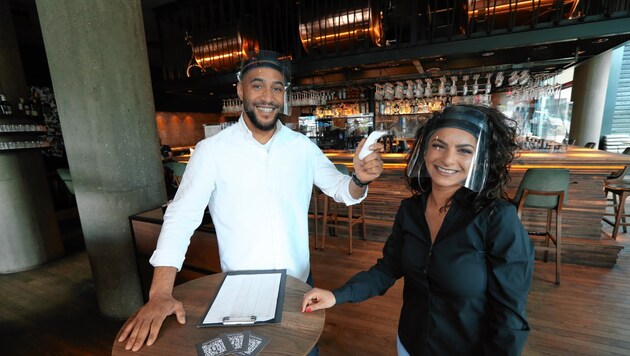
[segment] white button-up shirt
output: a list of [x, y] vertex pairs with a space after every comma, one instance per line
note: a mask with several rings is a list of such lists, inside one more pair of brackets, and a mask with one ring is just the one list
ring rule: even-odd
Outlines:
[[308, 213], [313, 183], [335, 200], [350, 205], [358, 203], [366, 197], [368, 191], [359, 199], [353, 199], [349, 192], [350, 177], [340, 173], [326, 156], [308, 137], [287, 128], [279, 122], [273, 137], [267, 144], [263, 145], [256, 141], [241, 116], [238, 123], [198, 143], [188, 165], [173, 202], [168, 206], [156, 249], [149, 262], [154, 266], [171, 266], [181, 269], [192, 234], [201, 223], [204, 209], [208, 206], [217, 235], [222, 271], [258, 269], [287, 269], [288, 274], [306, 282], [310, 270], [308, 228]]

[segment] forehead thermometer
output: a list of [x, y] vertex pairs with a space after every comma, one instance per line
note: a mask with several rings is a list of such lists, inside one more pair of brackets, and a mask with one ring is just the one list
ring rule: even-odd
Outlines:
[[359, 154], [358, 158], [362, 160], [363, 159], [368, 155], [373, 152], [373, 151], [369, 149], [370, 145], [374, 144], [380, 138], [388, 134], [388, 131], [373, 131], [368, 137], [361, 150]]

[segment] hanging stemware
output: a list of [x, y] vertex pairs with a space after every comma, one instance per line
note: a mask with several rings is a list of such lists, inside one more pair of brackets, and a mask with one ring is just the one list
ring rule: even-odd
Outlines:
[[413, 81], [409, 80], [407, 80], [406, 83], [407, 83], [407, 87], [405, 93], [405, 97], [408, 99], [413, 99], [415, 94], [414, 95], [414, 90], [415, 84]]
[[424, 96], [427, 97], [432, 97], [432, 90], [431, 86], [432, 82], [432, 79], [428, 78], [425, 79], [425, 80], [427, 84], [424, 92]]
[[511, 86], [513, 86], [517, 84], [518, 83], [519, 75], [518, 71], [513, 71], [510, 76], [508, 80], [508, 84]]
[[504, 76], [502, 71], [498, 72], [495, 78], [495, 87], [497, 88], [502, 86], [504, 80]]
[[451, 80], [450, 95], [454, 97], [455, 96], [457, 95], [457, 88], [456, 86], [457, 76], [450, 76]]
[[443, 76], [439, 78], [440, 82], [438, 89], [438, 93], [440, 97], [441, 97], [445, 96], [446, 92], [445, 88], [446, 78]]
[[375, 101], [381, 101], [383, 100], [384, 90], [383, 86], [380, 84], [376, 83], [375, 86], [375, 93], [374, 97]]
[[486, 73], [486, 79], [485, 92], [486, 94], [490, 94], [491, 92], [492, 84], [491, 86], [491, 81], [492, 73], [488, 73], [487, 75]]
[[478, 80], [480, 77], [479, 73], [472, 76], [474, 77], [473, 78], [474, 82], [472, 89], [472, 93], [473, 95], [477, 95], [479, 90]]
[[525, 85], [529, 82], [530, 78], [529, 71], [527, 70], [523, 70], [520, 75], [518, 81], [519, 84], [521, 85]]
[[468, 89], [467, 82], [469, 78], [469, 76], [468, 75], [464, 75], [463, 78], [464, 84], [462, 90], [463, 97], [468, 95]]
[[416, 84], [415, 88], [414, 93], [415, 98], [422, 98], [423, 94], [423, 83], [421, 79], [417, 79], [415, 80]]

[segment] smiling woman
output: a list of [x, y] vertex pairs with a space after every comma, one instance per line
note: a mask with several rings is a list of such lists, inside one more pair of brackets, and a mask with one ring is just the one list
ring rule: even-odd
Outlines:
[[423, 180], [432, 179], [430, 184], [439, 184], [440, 177], [457, 178], [453, 183], [456, 190], [463, 186], [475, 192], [479, 192], [484, 185], [488, 174], [489, 138], [490, 127], [485, 113], [472, 106], [459, 105], [447, 109], [441, 114], [437, 114], [422, 127], [416, 136], [416, 141], [407, 170], [408, 177], [417, 177], [420, 190], [425, 190], [426, 186], [422, 186]]
[[415, 195], [401, 202], [389, 237], [383, 249], [383, 256], [368, 270], [357, 274], [341, 287], [332, 291], [315, 288], [303, 297], [303, 311], [314, 311], [347, 302], [359, 302], [377, 295], [382, 295], [402, 277], [405, 281], [402, 309], [398, 326], [398, 355], [435, 353], [440, 354], [520, 354], [529, 332], [525, 309], [533, 271], [534, 249], [516, 213], [516, 209], [507, 199], [508, 168], [516, 149], [514, 128], [507, 123], [508, 119], [497, 110], [484, 107], [459, 105], [447, 108], [441, 113], [435, 113], [417, 133], [413, 151], [409, 156], [406, 178]]

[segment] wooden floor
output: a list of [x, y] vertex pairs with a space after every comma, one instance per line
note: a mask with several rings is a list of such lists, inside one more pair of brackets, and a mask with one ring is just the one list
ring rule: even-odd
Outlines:
[[[114, 337], [123, 321], [107, 320], [99, 315], [94, 288], [86, 252], [79, 250], [62, 259], [33, 270], [0, 276], [0, 355], [109, 355]], [[619, 239], [626, 247], [621, 253], [618, 264], [610, 269], [563, 264], [562, 286], [553, 285], [554, 264], [536, 262], [533, 286], [528, 303], [528, 316], [532, 331], [523, 355], [630, 355], [630, 234], [620, 234]], [[321, 355], [395, 355], [395, 335], [401, 300], [402, 281], [385, 295], [362, 303], [341, 305], [328, 310], [325, 329], [319, 343]], [[313, 251], [312, 256], [313, 271], [317, 285], [326, 288], [338, 286], [357, 271], [367, 268], [379, 257], [382, 244], [377, 242], [354, 241], [354, 255], [347, 256], [346, 239], [328, 237], [325, 251]]]

